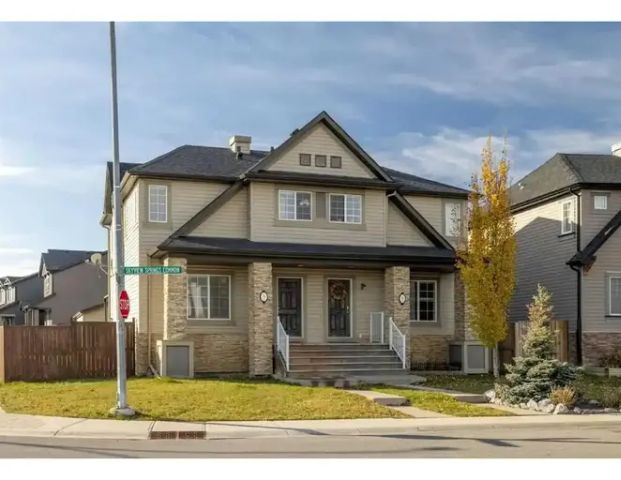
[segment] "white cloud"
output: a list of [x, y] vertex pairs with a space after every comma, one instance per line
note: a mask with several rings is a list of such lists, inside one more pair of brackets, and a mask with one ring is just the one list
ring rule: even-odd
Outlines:
[[0, 243], [0, 276], [19, 276], [29, 274], [35, 272], [38, 267], [40, 257], [40, 253], [29, 248], [25, 247], [19, 247], [13, 246], [22, 244], [28, 240], [25, 236], [14, 234], [7, 234], [2, 236], [2, 243]]

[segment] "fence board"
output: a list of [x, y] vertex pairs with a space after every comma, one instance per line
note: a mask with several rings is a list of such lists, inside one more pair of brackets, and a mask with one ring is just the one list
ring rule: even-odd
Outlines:
[[[549, 325], [551, 330], [554, 332], [554, 340], [556, 353], [556, 357], [561, 361], [568, 361], [569, 357], [569, 349], [568, 322], [565, 320], [552, 320]], [[521, 321], [519, 322], [515, 322], [514, 329], [514, 356], [521, 356], [523, 351], [523, 343], [528, 327], [528, 321]]]
[[[0, 327], [0, 381], [26, 381], [57, 380], [83, 378], [101, 378], [114, 377], [116, 373], [116, 324], [93, 322], [91, 323], [76, 323], [66, 326], [8, 326]], [[127, 375], [134, 375], [134, 325], [129, 322], [126, 326], [126, 341]]]

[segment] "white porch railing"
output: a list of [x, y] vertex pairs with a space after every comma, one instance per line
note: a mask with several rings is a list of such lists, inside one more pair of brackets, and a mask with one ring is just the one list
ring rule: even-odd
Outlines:
[[284, 362], [287, 373], [290, 369], [289, 364], [289, 347], [290, 345], [289, 336], [286, 332], [280, 320], [280, 317], [278, 317], [277, 322], [277, 331], [276, 340], [277, 350]]
[[370, 312], [370, 342], [384, 344], [385, 342], [384, 312]]
[[394, 350], [397, 355], [402, 361], [402, 368], [406, 370], [406, 356], [407, 352], [406, 345], [406, 337], [399, 329], [394, 322], [391, 316], [389, 319], [389, 345], [390, 349]]

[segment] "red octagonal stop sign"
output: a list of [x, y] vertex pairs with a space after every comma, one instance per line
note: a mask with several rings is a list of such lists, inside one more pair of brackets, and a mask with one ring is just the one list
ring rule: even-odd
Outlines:
[[128, 316], [130, 311], [130, 302], [128, 293], [124, 290], [120, 292], [119, 299], [119, 305], [120, 313], [123, 319], [127, 319]]

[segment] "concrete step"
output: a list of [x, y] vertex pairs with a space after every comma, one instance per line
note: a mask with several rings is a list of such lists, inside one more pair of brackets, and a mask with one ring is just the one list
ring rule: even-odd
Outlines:
[[358, 362], [338, 363], [327, 362], [323, 363], [303, 364], [295, 363], [291, 363], [290, 366], [291, 371], [295, 371], [303, 369], [306, 370], [316, 370], [316, 371], [328, 369], [332, 369], [349, 370], [353, 368], [367, 368], [371, 369], [380, 368], [390, 368], [392, 367], [401, 369], [402, 363], [399, 361], [375, 362], [363, 361]]
[[394, 367], [372, 368], [363, 367], [365, 368], [346, 368], [348, 369], [338, 368], [310, 369], [298, 369], [290, 370], [289, 376], [301, 378], [323, 378], [334, 377], [361, 376], [389, 375], [398, 374], [405, 371], [400, 368]]
[[290, 356], [290, 363], [293, 365], [301, 365], [318, 364], [333, 363], [338, 364], [361, 363], [382, 363], [389, 362], [393, 363], [395, 362], [399, 363], [400, 361], [396, 355], [377, 355], [373, 356], [361, 355], [339, 356], [333, 355], [335, 356], [306, 356], [302, 357], [296, 356]]
[[306, 351], [325, 350], [354, 350], [358, 349], [375, 350], [388, 350], [389, 346], [386, 344], [369, 344], [347, 343], [312, 344], [300, 344], [290, 343], [290, 350], [302, 350]]

